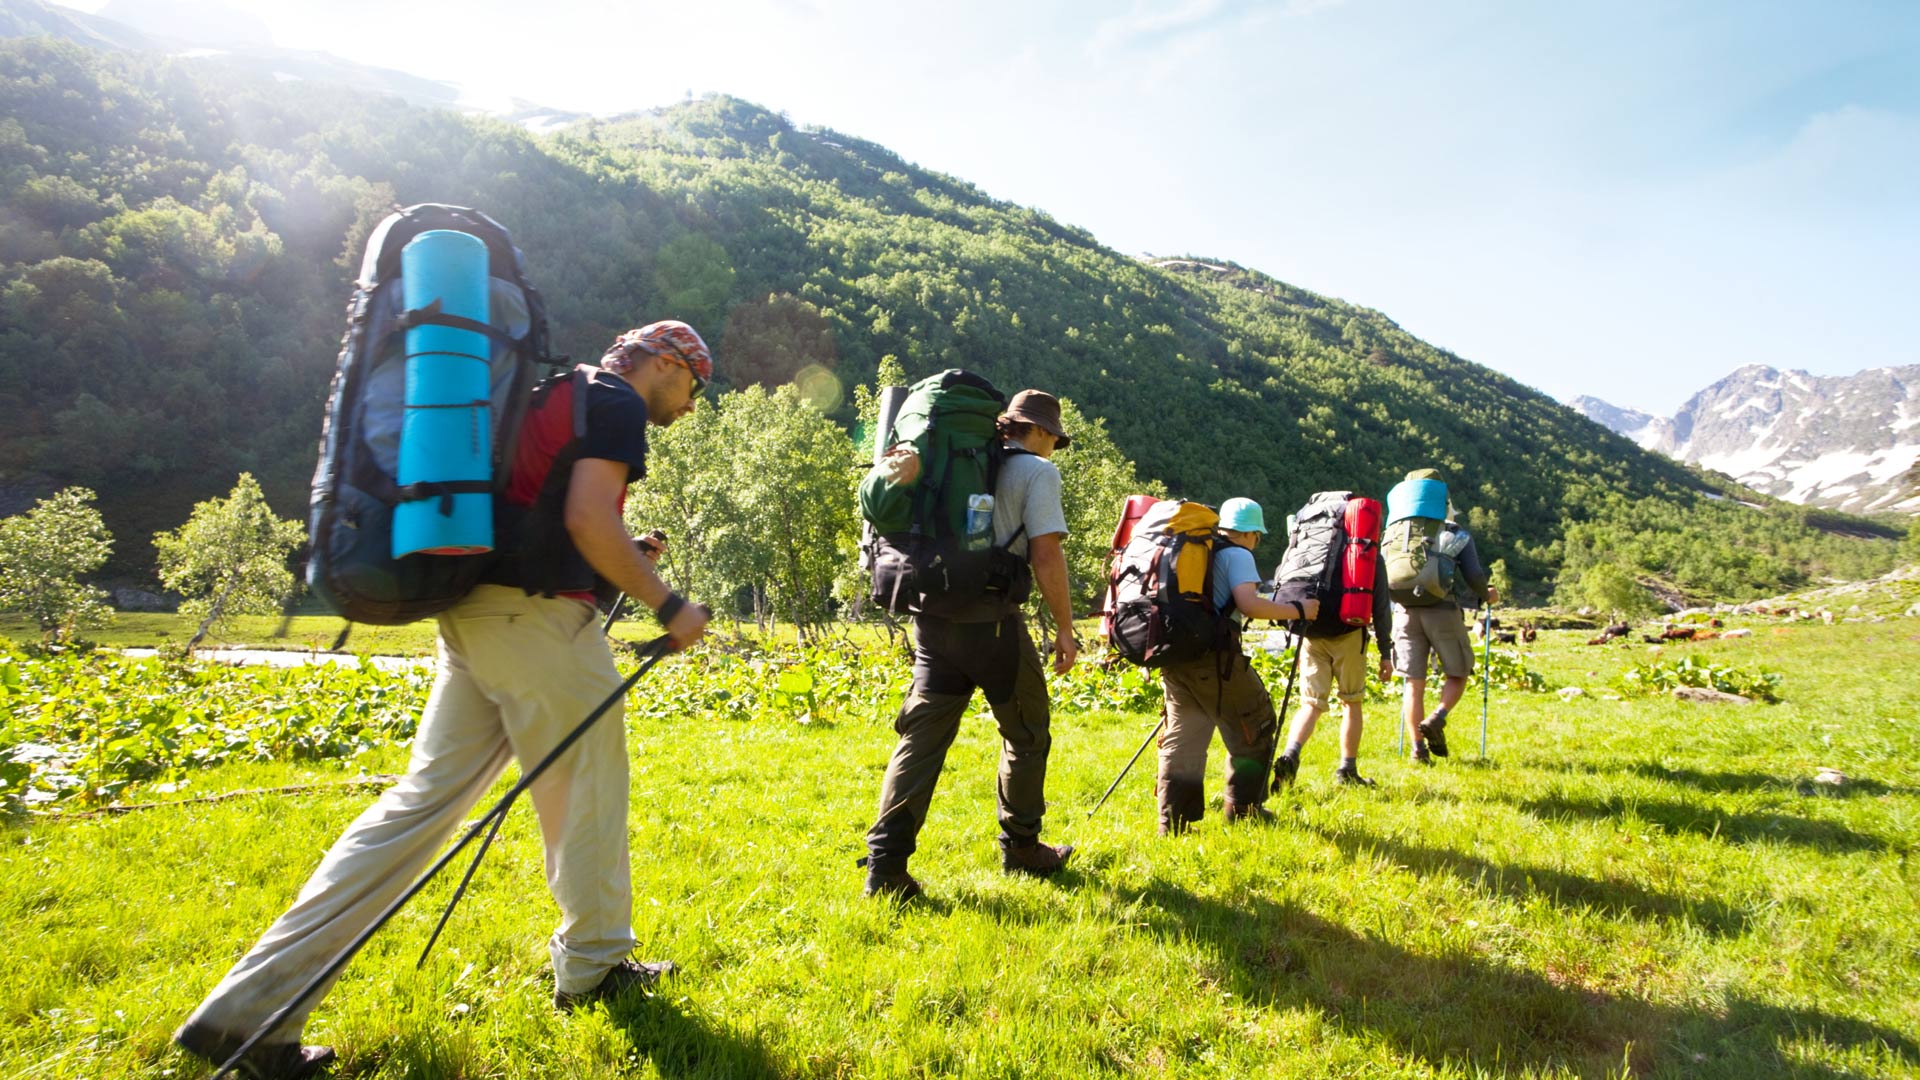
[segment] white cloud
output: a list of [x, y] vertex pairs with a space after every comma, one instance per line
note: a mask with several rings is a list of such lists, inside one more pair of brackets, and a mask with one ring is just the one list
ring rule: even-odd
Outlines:
[[1223, 10], [1222, 0], [1185, 0], [1172, 6], [1154, 3], [1150, 0], [1134, 0], [1132, 7], [1126, 14], [1105, 19], [1096, 25], [1087, 46], [1089, 55], [1100, 56], [1131, 45], [1141, 38], [1159, 38], [1177, 35], [1203, 27]]

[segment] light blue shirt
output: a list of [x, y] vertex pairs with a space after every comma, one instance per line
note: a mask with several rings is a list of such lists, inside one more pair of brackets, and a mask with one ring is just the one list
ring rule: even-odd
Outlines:
[[1216, 610], [1224, 613], [1238, 610], [1232, 598], [1233, 590], [1241, 583], [1259, 583], [1261, 579], [1251, 551], [1222, 538], [1217, 544], [1213, 556], [1214, 591], [1213, 600]]

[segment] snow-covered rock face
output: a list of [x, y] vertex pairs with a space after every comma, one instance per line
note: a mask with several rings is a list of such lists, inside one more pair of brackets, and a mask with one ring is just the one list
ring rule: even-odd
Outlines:
[[1872, 369], [1847, 377], [1818, 376], [1749, 364], [1695, 395], [1669, 420], [1582, 396], [1569, 404], [1583, 414], [1650, 449], [1727, 474], [1758, 491], [1796, 502], [1853, 512], [1920, 511], [1920, 365]]

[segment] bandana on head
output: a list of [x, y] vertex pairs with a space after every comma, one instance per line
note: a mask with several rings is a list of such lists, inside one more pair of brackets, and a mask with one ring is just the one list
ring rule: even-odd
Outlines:
[[703, 383], [711, 383], [713, 373], [713, 360], [707, 345], [691, 326], [678, 320], [662, 320], [621, 334], [601, 359], [601, 366], [622, 375], [629, 373], [642, 355], [664, 355], [685, 365]]

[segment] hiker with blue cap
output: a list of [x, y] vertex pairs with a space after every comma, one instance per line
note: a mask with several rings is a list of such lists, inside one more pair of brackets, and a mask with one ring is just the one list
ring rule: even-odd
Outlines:
[[1162, 835], [1180, 834], [1204, 815], [1206, 758], [1216, 729], [1228, 753], [1222, 809], [1224, 821], [1272, 819], [1263, 805], [1267, 796], [1267, 770], [1277, 733], [1277, 717], [1268, 690], [1242, 650], [1240, 625], [1247, 619], [1289, 620], [1312, 616], [1294, 603], [1277, 603], [1258, 594], [1262, 580], [1252, 553], [1268, 531], [1261, 506], [1249, 498], [1233, 498], [1220, 505], [1219, 536], [1212, 550], [1213, 607], [1224, 617], [1214, 653], [1161, 667], [1167, 725], [1159, 743], [1157, 785]]

